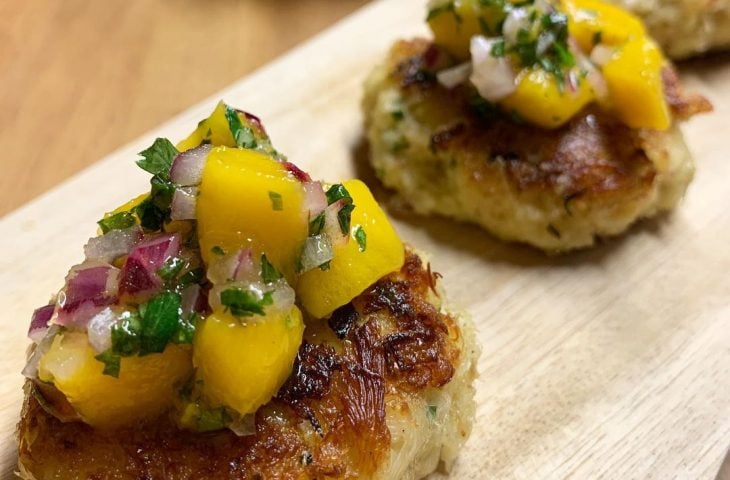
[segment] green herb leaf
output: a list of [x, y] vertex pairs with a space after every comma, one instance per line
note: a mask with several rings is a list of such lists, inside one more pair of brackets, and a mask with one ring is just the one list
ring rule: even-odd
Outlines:
[[211, 252], [216, 255], [221, 256], [225, 255], [225, 252], [221, 246], [216, 245], [211, 248]]
[[257, 142], [253, 130], [249, 127], [244, 125], [241, 121], [236, 110], [226, 105], [225, 112], [225, 116], [228, 122], [231, 133], [237, 146], [249, 149], [253, 149], [257, 147]]
[[357, 225], [353, 231], [353, 235], [359, 246], [359, 251], [364, 252], [367, 247], [367, 236], [366, 232], [361, 225]]
[[195, 332], [197, 324], [201, 317], [195, 313], [193, 313], [186, 318], [180, 318], [177, 330], [171, 339], [174, 344], [189, 344], [193, 342]]
[[592, 38], [593, 45], [595, 46], [601, 43], [602, 41], [602, 31], [595, 31]]
[[341, 184], [334, 184], [325, 192], [328, 204], [329, 205], [341, 199], [346, 199], [350, 203], [352, 202], [352, 198], [346, 188]]
[[189, 271], [182, 275], [178, 280], [178, 288], [183, 288], [191, 284], [201, 284], [205, 277], [205, 272], [204, 268], [200, 267]]
[[140, 355], [144, 355], [150, 353], [159, 353], [163, 352], [166, 346], [176, 332], [181, 314], [181, 299], [180, 295], [174, 292], [162, 292], [154, 297], [146, 304], [145, 308], [140, 310], [142, 318], [140, 336]]
[[265, 254], [262, 254], [260, 264], [261, 262], [261, 277], [265, 283], [272, 283], [282, 278], [282, 275], [276, 268], [268, 259]]
[[308, 235], [310, 236], [319, 235], [322, 231], [325, 225], [325, 221], [326, 217], [324, 212], [322, 212], [309, 222], [309, 231]]
[[166, 215], [169, 214], [169, 210], [171, 206], [173, 196], [175, 191], [175, 187], [173, 183], [159, 175], [152, 176], [151, 182], [151, 187], [150, 198], [155, 206]]
[[159, 175], [164, 178], [168, 178], [173, 159], [179, 152], [171, 142], [165, 138], [157, 138], [151, 146], [138, 154], [144, 157], [136, 162], [139, 167], [154, 175]]
[[119, 230], [131, 227], [136, 223], [136, 220], [132, 213], [128, 212], [121, 212], [105, 217], [97, 222], [103, 234], [105, 234], [112, 230]]
[[111, 376], [117, 378], [119, 377], [120, 369], [121, 357], [110, 350], [108, 350], [98, 355], [94, 358], [104, 364], [103, 375]]
[[112, 353], [122, 356], [129, 356], [138, 354], [140, 347], [141, 318], [137, 312], [124, 311], [120, 316], [119, 322], [114, 325], [111, 330], [112, 348]]
[[280, 211], [283, 210], [283, 203], [282, 196], [279, 192], [269, 191], [268, 194], [272, 205], [272, 209], [276, 211]]
[[490, 52], [492, 57], [496, 57], [497, 58], [506, 56], [505, 55], [505, 43], [503, 39], [502, 39], [493, 43], [492, 47]]
[[438, 407], [435, 405], [429, 405], [427, 408], [427, 417], [432, 421], [436, 420]]
[[175, 279], [186, 263], [182, 258], [178, 257], [169, 257], [164, 263], [161, 268], [157, 270], [158, 276], [165, 282], [169, 282]]
[[337, 215], [341, 231], [343, 235], [348, 234], [350, 230], [351, 216], [352, 212], [355, 208], [355, 204], [347, 204], [341, 208]]
[[265, 315], [265, 311], [264, 307], [273, 303], [272, 293], [268, 292], [264, 293], [262, 298], [252, 291], [243, 289], [238, 287], [233, 287], [222, 291], [220, 295], [221, 304], [228, 308], [231, 314], [238, 317], [247, 317], [255, 315]]
[[150, 198], [147, 198], [136, 207], [134, 209], [134, 213], [139, 217], [141, 226], [146, 230], [151, 231], [157, 231], [161, 230], [169, 212], [165, 212], [157, 207]]

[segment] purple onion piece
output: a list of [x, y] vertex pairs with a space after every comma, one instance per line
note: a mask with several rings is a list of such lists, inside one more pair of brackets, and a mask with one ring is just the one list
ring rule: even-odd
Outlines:
[[91, 238], [84, 247], [84, 250], [87, 260], [98, 260], [110, 263], [120, 256], [128, 254], [135, 244], [141, 240], [142, 236], [142, 231], [140, 227], [136, 225], [125, 230], [112, 230], [101, 236]]
[[39, 308], [34, 311], [31, 320], [28, 332], [28, 337], [35, 342], [34, 343], [38, 344], [45, 334], [48, 328], [48, 324], [52, 316], [55, 309], [55, 304], [50, 304]]
[[182, 186], [194, 186], [199, 184], [201, 180], [203, 168], [207, 157], [212, 147], [211, 145], [205, 144], [189, 150], [179, 153], [173, 160], [170, 172], [170, 178], [173, 183]]
[[58, 300], [59, 307], [57, 321], [58, 325], [84, 327], [89, 320], [105, 306], [115, 303], [117, 299], [117, 289], [119, 270], [110, 265], [96, 262], [86, 262], [73, 268], [67, 277], [65, 290], [60, 293]]
[[142, 242], [135, 246], [128, 256], [122, 270], [119, 282], [119, 295], [144, 295], [158, 290], [162, 285], [162, 281], [159, 277], [157, 272], [164, 264], [166, 260], [179, 254], [180, 250], [180, 238], [178, 233], [160, 235]]
[[284, 162], [285, 167], [295, 178], [301, 182], [310, 182], [311, 178], [308, 173], [305, 172], [298, 167], [294, 164], [290, 162]]
[[177, 187], [173, 196], [171, 207], [171, 220], [191, 220], [196, 218], [197, 188], [195, 187]]
[[321, 182], [307, 182], [303, 184], [304, 194], [304, 206], [309, 212], [311, 218], [313, 218], [323, 211], [324, 211], [327, 206], [327, 199], [323, 188]]

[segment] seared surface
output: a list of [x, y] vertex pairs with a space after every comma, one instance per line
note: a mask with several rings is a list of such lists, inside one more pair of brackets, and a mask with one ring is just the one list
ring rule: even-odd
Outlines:
[[[44, 411], [34, 397], [28, 394], [19, 428], [21, 468], [26, 478], [49, 479], [143, 479], [346, 478], [416, 478], [433, 469], [441, 454], [442, 442], [455, 451], [468, 434], [473, 413], [472, 365], [475, 355], [468, 328], [463, 332], [458, 318], [440, 311], [440, 300], [434, 288], [436, 278], [416, 254], [408, 253], [402, 270], [384, 278], [334, 314], [327, 325], [320, 322], [309, 326], [291, 375], [276, 397], [256, 413], [256, 434], [240, 438], [228, 431], [201, 434], [179, 431], [164, 417], [153, 423], [114, 432], [100, 433], [81, 423], [62, 423]], [[399, 458], [402, 432], [389, 430], [390, 424], [410, 424], [422, 451], [431, 457], [426, 461], [414, 454]], [[447, 392], [454, 405], [440, 412], [429, 406], [433, 397]], [[447, 463], [453, 459], [449, 449], [443, 456]], [[428, 442], [437, 446], [436, 451], [427, 451]]]
[[[434, 72], [450, 64], [447, 56], [425, 39], [396, 42], [384, 63], [373, 71], [367, 83], [364, 104], [367, 131], [375, 172], [385, 184], [394, 189], [418, 213], [437, 213], [480, 224], [499, 237], [530, 243], [546, 250], [564, 250], [591, 245], [596, 235], [613, 235], [625, 230], [634, 220], [674, 206], [681, 197], [694, 172], [691, 159], [676, 124], [665, 132], [630, 129], [596, 108], [587, 108], [560, 129], [550, 130], [534, 127], [496, 113], [464, 85], [448, 91], [436, 82]], [[667, 66], [665, 77], [667, 97], [675, 118], [684, 118], [712, 108], [704, 98], [684, 94], [672, 68]]]

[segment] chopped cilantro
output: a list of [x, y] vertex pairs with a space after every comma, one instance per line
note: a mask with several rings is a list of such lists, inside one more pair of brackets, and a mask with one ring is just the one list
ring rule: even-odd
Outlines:
[[112, 230], [119, 230], [128, 228], [134, 225], [136, 221], [132, 213], [125, 211], [110, 215], [102, 219], [97, 222], [103, 234], [105, 234]]
[[211, 248], [211, 252], [216, 255], [221, 256], [225, 255], [225, 252], [221, 246], [216, 245]]
[[188, 344], [192, 343], [197, 323], [200, 318], [196, 313], [192, 313], [186, 318], [180, 318], [177, 330], [170, 341], [176, 344]]
[[427, 410], [427, 416], [429, 420], [434, 421], [436, 419], [437, 415], [438, 407], [435, 405], [428, 405]]
[[200, 432], [205, 432], [219, 430], [224, 428], [233, 420], [225, 407], [217, 407], [219, 408], [205, 409], [201, 410], [198, 417], [195, 422], [196, 430]]
[[594, 46], [600, 44], [602, 41], [602, 31], [597, 31], [593, 33], [592, 41]]
[[451, 0], [447, 2], [430, 9], [428, 12], [426, 20], [428, 22], [440, 15], [444, 13], [451, 12], [455, 17], [458, 23], [461, 23], [462, 19], [460, 15], [456, 12], [454, 2], [455, 1]]
[[505, 55], [505, 43], [503, 39], [496, 41], [495, 42], [492, 46], [490, 52], [492, 57], [504, 57]]
[[331, 260], [321, 264], [318, 268], [322, 271], [328, 271], [331, 267]]
[[350, 228], [351, 214], [355, 207], [351, 196], [344, 186], [341, 184], [334, 184], [326, 191], [326, 196], [329, 204], [345, 199], [345, 205], [338, 211], [338, 221], [342, 234], [348, 234]]
[[96, 356], [95, 355], [95, 359], [103, 363], [104, 368], [101, 374], [111, 376], [117, 378], [119, 377], [120, 369], [121, 358], [118, 354], [114, 354], [111, 350], [108, 350]]
[[273, 303], [272, 292], [265, 292], [261, 298], [254, 292], [237, 287], [233, 287], [222, 291], [220, 295], [221, 304], [228, 308], [231, 314], [238, 317], [246, 317], [256, 315], [265, 315], [264, 307]]
[[322, 212], [309, 222], [309, 236], [317, 235], [321, 233], [325, 225], [325, 221], [326, 219], [325, 214], [326, 213]]
[[262, 254], [261, 259], [261, 277], [265, 283], [272, 283], [282, 278], [282, 275], [276, 268], [268, 259], [265, 254]]
[[162, 292], [151, 299], [145, 306], [144, 310], [140, 309], [142, 319], [140, 333], [139, 337], [140, 341], [140, 355], [144, 355], [150, 353], [161, 353], [172, 338], [177, 329], [181, 312], [181, 299], [180, 295], [174, 292]]
[[205, 270], [201, 267], [194, 269], [189, 271], [182, 275], [178, 280], [178, 288], [183, 288], [191, 284], [200, 284], [205, 277]]
[[179, 152], [171, 142], [165, 138], [158, 138], [154, 141], [153, 145], [139, 153], [143, 158], [136, 162], [139, 167], [152, 174], [168, 178], [173, 159]]
[[280, 211], [283, 210], [283, 203], [282, 196], [279, 192], [269, 191], [268, 194], [270, 201], [271, 201], [272, 209], [276, 211]]
[[355, 205], [351, 203], [343, 206], [340, 210], [337, 215], [340, 228], [341, 232], [345, 234], [349, 233], [350, 228], [351, 216], [352, 211], [355, 209]]
[[133, 209], [134, 213], [139, 217], [141, 226], [146, 230], [151, 231], [157, 231], [161, 229], [166, 219], [169, 212], [164, 211], [155, 206], [151, 198], [148, 198]]
[[175, 279], [185, 265], [186, 262], [180, 257], [175, 256], [167, 259], [164, 263], [161, 268], [157, 270], [157, 274], [163, 281], [168, 282]]
[[326, 196], [328, 205], [333, 203], [341, 199], [345, 199], [352, 203], [352, 198], [346, 188], [341, 184], [333, 184], [326, 192]]
[[249, 149], [255, 149], [258, 145], [253, 130], [249, 127], [243, 124], [240, 119], [236, 110], [226, 105], [225, 110], [225, 116], [228, 122], [229, 128], [237, 146]]
[[121, 314], [118, 322], [111, 328], [112, 350], [113, 353], [121, 356], [130, 356], [138, 353], [140, 346], [139, 336], [141, 329], [141, 317], [135, 312], [126, 311]]
[[359, 252], [365, 252], [367, 245], [367, 235], [365, 229], [361, 225], [357, 225], [353, 231], [353, 235], [359, 246]]
[[396, 121], [400, 121], [404, 119], [405, 117], [403, 110], [399, 109], [390, 112], [392, 119]]

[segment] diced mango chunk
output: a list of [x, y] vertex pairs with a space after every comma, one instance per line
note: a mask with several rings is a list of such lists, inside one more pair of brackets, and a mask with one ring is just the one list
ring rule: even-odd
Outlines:
[[307, 212], [303, 206], [304, 192], [301, 182], [293, 177], [283, 164], [263, 154], [251, 150], [216, 147], [210, 152], [203, 170], [197, 203], [198, 235], [203, 259], [209, 265], [218, 246], [227, 254], [242, 248], [252, 248], [257, 258], [262, 252], [292, 283], [298, 257], [308, 233], [308, 223]]
[[202, 392], [212, 406], [228, 406], [242, 415], [249, 414], [271, 399], [289, 375], [301, 342], [304, 328], [301, 312], [295, 305], [289, 313], [283, 314], [273, 309], [267, 310], [267, 316], [253, 319], [237, 318], [225, 312], [214, 312], [198, 325], [194, 343], [194, 360], [198, 377], [202, 382]]
[[584, 79], [578, 79], [576, 89], [572, 89], [567, 84], [560, 88], [555, 76], [540, 68], [523, 69], [516, 81], [518, 82], [516, 90], [500, 102], [502, 108], [509, 113], [515, 113], [521, 118], [541, 127], [550, 129], [559, 127], [567, 122], [575, 114], [595, 99], [595, 94], [589, 83]]
[[504, 15], [497, 3], [487, 4], [478, 0], [449, 0], [434, 5], [429, 11], [427, 22], [434, 35], [435, 43], [445, 48], [449, 53], [462, 60], [469, 58], [470, 53], [469, 49], [471, 37], [478, 34], [484, 34], [488, 36], [496, 35], [498, 23], [504, 19]]
[[231, 131], [226, 115], [226, 106], [223, 102], [219, 102], [215, 109], [209, 117], [201, 121], [198, 126], [188, 137], [177, 144], [177, 150], [184, 151], [198, 146], [205, 140], [209, 141], [212, 145], [235, 147], [236, 143]]
[[172, 406], [177, 393], [177, 384], [184, 381], [192, 372], [192, 366], [190, 348], [176, 345], [169, 345], [163, 353], [147, 355], [142, 357], [125, 357], [121, 359], [119, 378], [102, 374], [104, 367], [103, 363], [95, 359], [95, 352], [88, 343], [86, 334], [79, 332], [64, 332], [55, 338], [50, 349], [41, 359], [39, 366], [39, 377], [42, 381], [51, 382], [63, 393], [85, 422], [96, 428], [112, 428], [133, 423], [145, 418], [153, 418]]
[[[296, 291], [302, 305], [313, 317], [320, 318], [328, 316], [337, 308], [347, 303], [383, 276], [399, 269], [404, 262], [404, 246], [395, 230], [365, 184], [358, 180], [342, 182], [352, 197], [355, 208], [352, 213], [351, 224], [351, 237], [346, 244], [334, 246], [334, 257], [326, 271], [316, 268], [301, 275]], [[364, 252], [355, 238], [358, 229], [362, 229], [366, 236]]]
[[610, 46], [618, 45], [630, 39], [642, 37], [647, 34], [642, 23], [637, 17], [625, 10], [601, 0], [563, 0], [562, 5], [564, 10], [568, 17], [570, 34], [574, 37], [583, 51], [588, 52], [599, 42]]
[[608, 89], [612, 109], [620, 120], [631, 128], [647, 128], [659, 130], [666, 130], [671, 125], [671, 115], [664, 96], [661, 70], [664, 63], [664, 59], [657, 45], [646, 36], [638, 39], [629, 41], [619, 48], [611, 60], [603, 66], [603, 73]]

